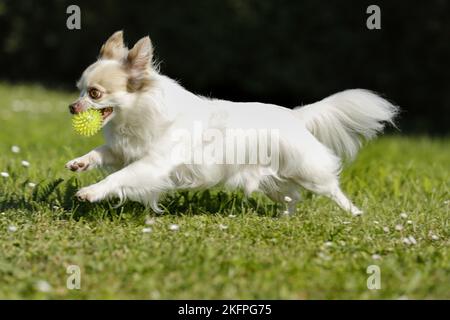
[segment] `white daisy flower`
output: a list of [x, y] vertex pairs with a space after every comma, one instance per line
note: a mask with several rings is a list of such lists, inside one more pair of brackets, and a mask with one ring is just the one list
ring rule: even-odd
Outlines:
[[333, 242], [329, 241], [328, 241], [324, 243], [324, 246], [327, 247], [332, 247], [333, 246]]
[[12, 232], [16, 232], [17, 231], [17, 227], [13, 225], [9, 225], [11, 226], [8, 226], [8, 231]]
[[406, 223], [411, 225], [412, 224], [413, 224], [412, 220], [407, 220], [407, 222]]
[[6, 172], [1, 172], [0, 175], [5, 178], [9, 177], [9, 174]]
[[284, 199], [285, 202], [290, 203], [292, 200], [293, 199], [288, 196], [285, 196]]
[[373, 254], [372, 257], [373, 260], [380, 260], [381, 258], [381, 256], [377, 254]]
[[411, 244], [410, 239], [408, 238], [403, 238], [402, 241], [404, 244], [409, 245]]
[[19, 153], [20, 151], [20, 147], [15, 145], [14, 144], [11, 148], [11, 151], [14, 153]]
[[21, 163], [23, 167], [29, 167], [30, 165], [30, 163], [28, 161], [24, 160], [22, 160]]
[[36, 187], [36, 183], [30, 182], [29, 181], [28, 185], [31, 189], [32, 188]]
[[145, 227], [147, 228], [143, 228], [142, 231], [144, 233], [148, 233], [152, 232], [152, 229], [149, 227]]
[[48, 282], [43, 280], [40, 280], [36, 282], [35, 286], [36, 290], [41, 291], [39, 292], [44, 292], [46, 293], [52, 291], [52, 287], [51, 286]]
[[151, 299], [157, 300], [160, 299], [161, 296], [159, 291], [158, 290], [154, 290], [152, 291], [151, 291], [150, 295]]
[[412, 245], [416, 245], [417, 243], [416, 239], [412, 236], [409, 236], [408, 238], [410, 242]]
[[169, 230], [174, 231], [178, 231], [179, 229], [179, 225], [175, 224], [171, 224], [169, 227]]
[[395, 226], [395, 230], [398, 231], [402, 231], [403, 230], [403, 226], [399, 224]]
[[403, 212], [403, 213], [400, 214], [400, 217], [404, 219], [406, 219], [408, 215], [407, 214]]
[[219, 228], [222, 230], [224, 230], [228, 229], [228, 226], [223, 224], [219, 224]]
[[387, 227], [383, 227], [383, 231], [387, 233], [391, 232], [390, 231], [389, 227], [385, 226]]
[[231, 214], [227, 216], [230, 218], [234, 218], [237, 216], [235, 215]]
[[331, 257], [326, 254], [322, 252], [319, 252], [318, 255], [318, 257], [322, 259], [323, 260], [327, 261], [331, 260]]
[[153, 218], [148, 218], [145, 220], [145, 224], [150, 225], [152, 225], [156, 223], [156, 220]]
[[430, 237], [431, 239], [437, 241], [435, 240], [439, 240], [439, 236], [438, 236], [434, 234], [433, 233]]

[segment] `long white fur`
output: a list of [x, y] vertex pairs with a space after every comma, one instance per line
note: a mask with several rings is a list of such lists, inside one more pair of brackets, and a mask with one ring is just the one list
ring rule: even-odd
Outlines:
[[[363, 213], [340, 191], [338, 177], [343, 157], [354, 158], [360, 146], [361, 138], [372, 138], [383, 129], [385, 123], [391, 123], [398, 109], [386, 100], [369, 91], [360, 89], [343, 91], [318, 102], [292, 110], [271, 104], [234, 102], [202, 97], [191, 93], [175, 81], [152, 69], [152, 87], [144, 92], [134, 93], [123, 91], [113, 93], [107, 104], [115, 106], [113, 119], [108, 122], [104, 128], [106, 144], [77, 159], [70, 161], [67, 167], [83, 161], [89, 169], [112, 164], [120, 169], [98, 183], [81, 189], [77, 194], [79, 198], [94, 202], [113, 197], [138, 201], [152, 207], [155, 211], [159, 211], [158, 202], [162, 195], [173, 190], [206, 188], [222, 186], [232, 189], [241, 188], [248, 194], [262, 192], [275, 201], [282, 202], [286, 195], [290, 197], [289, 210], [294, 212], [296, 203], [301, 198], [298, 190], [302, 187], [332, 199], [342, 208], [356, 215]], [[203, 128], [214, 128], [223, 132], [228, 128], [277, 129], [280, 134], [280, 165], [275, 172], [261, 165], [239, 164], [228, 165], [212, 164], [187, 164], [170, 156], [179, 143], [170, 138], [181, 129], [193, 133], [193, 124], [201, 122]], [[99, 63], [120, 63], [115, 61], [106, 60]]]

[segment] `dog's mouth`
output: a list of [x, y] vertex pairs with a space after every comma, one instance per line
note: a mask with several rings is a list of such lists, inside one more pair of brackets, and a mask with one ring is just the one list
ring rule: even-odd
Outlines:
[[108, 107], [104, 108], [98, 110], [101, 112], [103, 120], [104, 121], [112, 114], [114, 110], [113, 111], [113, 107]]

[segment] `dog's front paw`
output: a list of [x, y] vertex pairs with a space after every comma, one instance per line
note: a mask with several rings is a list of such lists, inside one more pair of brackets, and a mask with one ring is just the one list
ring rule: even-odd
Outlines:
[[65, 167], [70, 170], [76, 172], [80, 172], [88, 170], [89, 166], [89, 162], [88, 159], [78, 158], [77, 158], [66, 163]]
[[92, 186], [85, 187], [81, 189], [76, 193], [76, 197], [81, 201], [88, 201], [92, 203], [97, 202], [101, 200], [105, 197], [105, 193], [104, 192], [101, 188], [96, 185], [92, 185]]

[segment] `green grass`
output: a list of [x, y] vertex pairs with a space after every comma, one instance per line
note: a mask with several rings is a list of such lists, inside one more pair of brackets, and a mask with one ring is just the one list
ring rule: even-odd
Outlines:
[[[261, 196], [246, 201], [240, 193], [227, 193], [216, 190], [199, 193], [180, 193], [169, 196], [163, 203], [166, 208], [166, 214], [157, 215], [138, 204], [127, 202], [123, 207], [115, 208], [113, 203], [89, 204], [79, 203], [72, 198], [77, 187], [97, 181], [105, 174], [98, 171], [79, 175], [68, 172], [63, 167], [66, 161], [83, 154], [102, 142], [102, 137], [82, 138], [72, 133], [67, 105], [76, 95], [49, 91], [39, 87], [0, 84], [0, 171], [9, 172], [9, 178], [0, 178], [0, 298], [126, 298], [158, 299], [187, 298], [335, 299], [344, 298], [450, 298], [449, 222], [450, 140], [421, 137], [384, 137], [367, 145], [354, 163], [345, 169], [342, 176], [343, 190], [367, 213], [362, 217], [354, 218], [339, 209], [329, 200], [306, 193], [297, 214], [289, 218], [278, 217], [272, 204]], [[68, 264], [81, 267], [81, 290], [67, 290], [66, 284]], [[367, 266], [374, 264], [381, 268], [381, 290], [367, 290]], [[412, 235], [417, 241], [416, 245], [404, 244], [402, 239]], [[21, 153], [11, 153], [11, 145], [20, 145]], [[38, 286], [40, 280], [51, 285], [50, 290]], [[31, 162], [30, 168], [21, 167], [21, 159]], [[168, 230], [172, 223], [179, 224], [179, 231]], [[145, 225], [147, 217], [154, 218], [154, 225]], [[38, 183], [34, 189], [28, 186], [28, 182]], [[403, 230], [395, 231], [395, 225], [403, 225]], [[407, 214], [406, 220], [399, 215], [403, 212]], [[142, 233], [147, 226], [152, 232]]]

